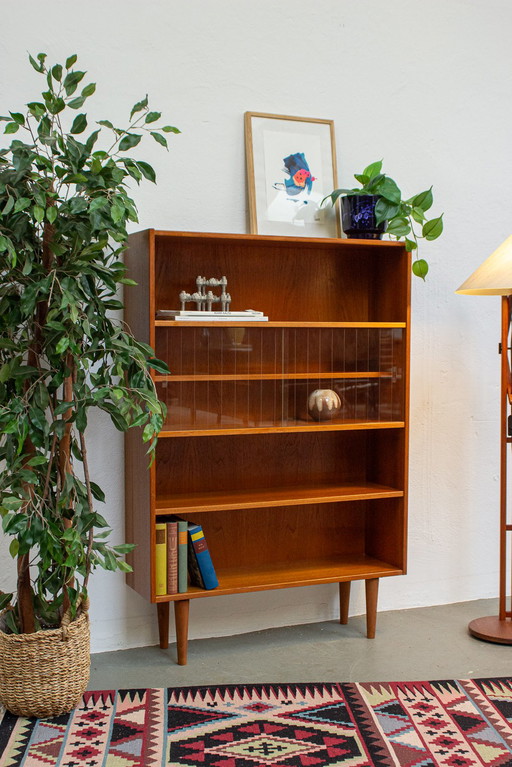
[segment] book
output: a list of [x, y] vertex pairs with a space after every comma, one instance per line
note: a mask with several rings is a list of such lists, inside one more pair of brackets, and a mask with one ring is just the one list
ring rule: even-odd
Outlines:
[[167, 594], [174, 594], [178, 593], [178, 524], [176, 520], [166, 522], [166, 551], [167, 555], [166, 560], [167, 582]]
[[188, 524], [186, 520], [176, 517], [178, 528], [178, 593], [185, 593], [188, 589], [188, 531], [187, 533]]
[[188, 567], [191, 583], [204, 589], [209, 590], [218, 587], [218, 581], [210, 554], [201, 525], [190, 522], [188, 524]]
[[[165, 539], [166, 551], [165, 556], [166, 590], [160, 593], [165, 594], [185, 593], [188, 589], [188, 522], [176, 515], [163, 515], [158, 517], [156, 530], [163, 529], [159, 526], [165, 526]], [[177, 531], [172, 533], [172, 541], [169, 535], [169, 531]]]
[[157, 318], [162, 319], [169, 319], [183, 321], [196, 321], [200, 322], [211, 321], [233, 321], [242, 320], [243, 322], [252, 321], [268, 321], [268, 317], [261, 312], [249, 309], [249, 310], [223, 312], [219, 311], [180, 310], [159, 310], [157, 313]]
[[156, 535], [155, 548], [155, 592], [156, 596], [161, 596], [167, 594], [167, 530], [165, 522], [157, 522], [155, 526]]

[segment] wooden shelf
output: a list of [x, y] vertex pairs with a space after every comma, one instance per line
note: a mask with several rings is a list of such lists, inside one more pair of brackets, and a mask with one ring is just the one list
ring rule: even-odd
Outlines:
[[324, 559], [316, 559], [283, 563], [266, 564], [248, 568], [216, 568], [219, 584], [215, 590], [204, 590], [191, 586], [186, 593], [158, 597], [157, 600], [161, 602], [251, 592], [341, 582], [345, 580], [371, 579], [404, 574], [403, 570], [386, 562], [363, 555]]
[[154, 380], [159, 383], [164, 382], [199, 382], [222, 381], [244, 381], [281, 380], [285, 381], [304, 380], [321, 380], [344, 379], [350, 380], [367, 379], [391, 379], [395, 376], [390, 372], [378, 372], [374, 371], [354, 372], [311, 372], [306, 373], [246, 374], [216, 374], [178, 375], [155, 375]]
[[154, 327], [165, 327], [169, 328], [174, 327], [184, 328], [205, 327], [214, 327], [218, 328], [227, 327], [244, 327], [249, 329], [253, 327], [262, 328], [341, 328], [382, 329], [405, 328], [407, 323], [401, 322], [366, 322], [351, 321], [347, 322], [307, 321], [245, 321], [241, 320], [225, 321], [206, 320], [196, 321], [187, 321], [154, 319]]
[[196, 513], [221, 510], [258, 508], [338, 502], [384, 498], [398, 498], [404, 495], [402, 490], [373, 483], [362, 484], [328, 485], [312, 485], [259, 489], [247, 489], [239, 491], [229, 491], [201, 493], [189, 493], [183, 496], [178, 495], [157, 499], [155, 505], [155, 515]]
[[247, 426], [220, 428], [198, 428], [194, 429], [189, 427], [178, 430], [164, 428], [159, 434], [159, 438], [195, 436], [251, 434], [265, 434], [319, 431], [343, 431], [366, 430], [397, 429], [403, 429], [405, 425], [404, 421], [385, 421], [379, 422], [355, 421], [336, 423], [322, 421], [324, 422], [307, 422], [303, 424], [291, 426], [265, 426], [261, 427]]

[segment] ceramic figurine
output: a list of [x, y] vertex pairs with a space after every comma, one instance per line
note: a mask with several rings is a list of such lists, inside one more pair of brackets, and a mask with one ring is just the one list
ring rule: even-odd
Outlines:
[[330, 389], [318, 389], [311, 392], [308, 398], [308, 411], [311, 417], [318, 421], [329, 420], [335, 418], [339, 413], [341, 409], [341, 400], [338, 394], [334, 391]]

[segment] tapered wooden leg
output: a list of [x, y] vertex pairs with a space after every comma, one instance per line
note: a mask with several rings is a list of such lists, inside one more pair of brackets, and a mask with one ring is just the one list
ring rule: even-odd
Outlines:
[[374, 579], [368, 579], [365, 581], [366, 597], [366, 610], [367, 632], [367, 638], [374, 638], [376, 630], [377, 606], [379, 579]]
[[157, 603], [157, 611], [159, 635], [159, 644], [161, 649], [167, 649], [169, 645], [169, 622], [170, 606], [168, 601]]
[[348, 623], [349, 605], [350, 597], [351, 581], [339, 582], [340, 615], [340, 624], [345, 625]]
[[178, 665], [187, 665], [188, 632], [189, 610], [190, 600], [186, 600], [176, 600], [174, 603], [174, 609], [176, 632]]

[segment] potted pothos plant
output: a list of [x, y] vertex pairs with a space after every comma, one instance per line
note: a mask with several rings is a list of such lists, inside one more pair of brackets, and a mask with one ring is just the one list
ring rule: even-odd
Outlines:
[[[122, 255], [127, 237], [127, 222], [137, 222], [136, 206], [129, 193], [129, 184], [145, 179], [155, 182], [155, 170], [145, 161], [132, 158], [132, 151], [146, 136], [167, 147], [166, 134], [180, 132], [172, 126], [161, 125], [161, 113], [150, 110], [147, 97], [135, 104], [125, 127], [118, 127], [105, 119], [90, 127], [83, 106], [97, 86], [84, 80], [86, 73], [76, 68], [77, 55], [51, 67], [42, 52], [29, 62], [44, 81], [42, 94], [23, 109], [0, 117], [12, 143], [0, 151], [0, 509], [3, 533], [11, 538], [9, 550], [16, 567], [16, 591], [0, 594], [0, 700], [13, 712], [28, 715], [56, 714], [73, 708], [87, 684], [89, 669], [87, 597], [89, 575], [94, 568], [128, 571], [124, 557], [130, 546], [109, 544], [109, 525], [98, 507], [105, 495], [90, 476], [85, 436], [90, 408], [103, 410], [121, 432], [138, 426], [151, 454], [165, 415], [164, 405], [158, 400], [150, 368], [167, 372], [165, 364], [155, 359], [151, 348], [135, 339], [119, 318], [121, 287], [135, 284], [126, 278]], [[84, 669], [70, 692], [63, 689], [78, 665]], [[77, 639], [82, 659], [62, 659]], [[49, 656], [59, 658], [65, 670], [45, 668]], [[55, 689], [57, 702], [49, 700], [52, 685]]]
[[340, 199], [343, 232], [349, 237], [380, 239], [384, 233], [398, 240], [403, 239], [407, 250], [416, 254], [412, 264], [413, 273], [424, 279], [428, 271], [428, 262], [423, 258], [419, 258], [418, 247], [420, 239], [435, 240], [440, 236], [443, 230], [443, 214], [434, 218], [427, 218], [427, 213], [433, 205], [432, 188], [402, 200], [402, 193], [396, 182], [382, 171], [383, 161], [376, 161], [367, 166], [361, 174], [355, 174], [354, 178], [359, 182], [360, 187], [334, 190], [322, 201], [330, 200], [333, 205]]

